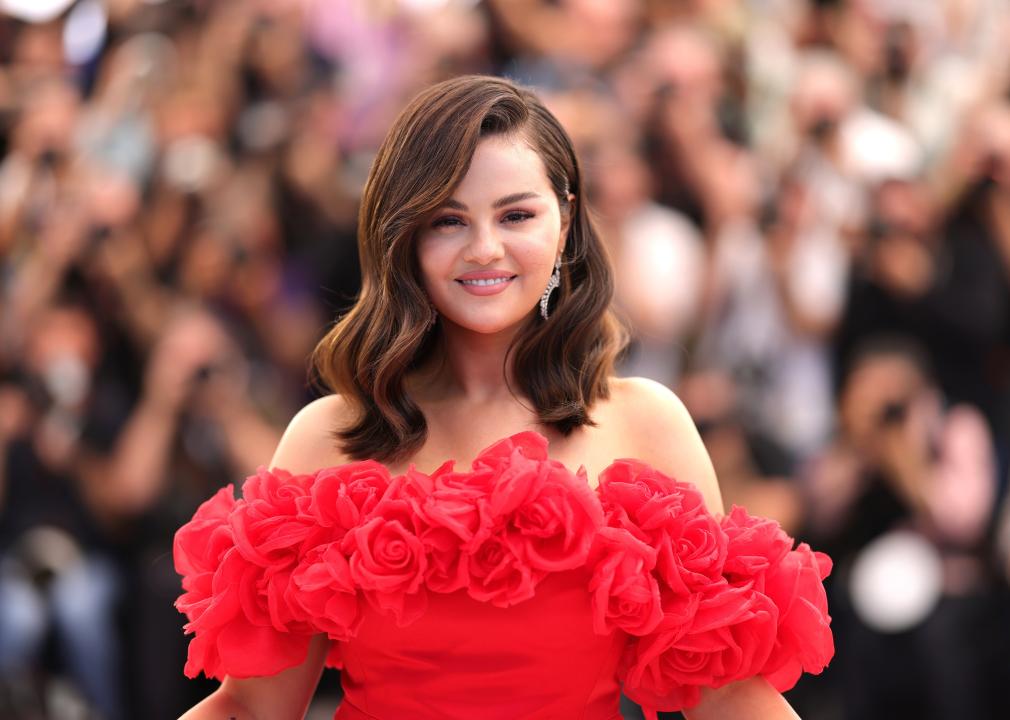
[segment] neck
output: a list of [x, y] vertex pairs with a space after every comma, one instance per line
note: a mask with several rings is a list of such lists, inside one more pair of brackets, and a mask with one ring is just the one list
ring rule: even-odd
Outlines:
[[508, 384], [514, 385], [510, 358], [506, 366], [506, 353], [517, 332], [518, 327], [491, 334], [477, 333], [462, 328], [442, 318], [439, 331], [441, 335], [431, 361], [427, 362], [418, 373], [415, 392], [423, 396], [444, 400], [449, 399], [471, 403], [484, 403], [513, 397]]

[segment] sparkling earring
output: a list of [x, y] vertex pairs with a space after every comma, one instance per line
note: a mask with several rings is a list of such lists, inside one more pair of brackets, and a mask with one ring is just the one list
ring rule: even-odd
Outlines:
[[545, 320], [548, 319], [548, 305], [550, 297], [554, 289], [558, 287], [560, 283], [560, 273], [561, 257], [559, 255], [554, 266], [554, 270], [549, 280], [545, 290], [540, 299], [540, 313]]

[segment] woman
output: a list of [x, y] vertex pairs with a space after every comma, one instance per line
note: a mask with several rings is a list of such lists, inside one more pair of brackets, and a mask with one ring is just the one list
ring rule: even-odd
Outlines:
[[238, 502], [227, 487], [204, 505], [176, 537], [175, 557], [187, 591], [177, 603], [194, 633], [186, 672], [224, 678], [221, 687], [185, 718], [302, 718], [325, 663], [341, 668], [345, 694], [337, 718], [618, 718], [619, 685], [649, 711], [687, 707], [689, 718], [795, 718], [779, 691], [793, 685], [802, 670], [819, 672], [832, 653], [822, 586], [830, 561], [738, 509], [725, 518], [713, 469], [689, 415], [674, 394], [650, 381], [613, 377], [613, 360], [624, 341], [609, 310], [612, 278], [600, 242], [589, 220], [577, 161], [565, 131], [532, 93], [503, 79], [471, 75], [441, 83], [421, 93], [401, 114], [381, 147], [364, 190], [358, 231], [364, 285], [357, 303], [317, 347], [313, 364], [336, 393], [312, 402], [294, 417], [267, 469], [248, 479]]

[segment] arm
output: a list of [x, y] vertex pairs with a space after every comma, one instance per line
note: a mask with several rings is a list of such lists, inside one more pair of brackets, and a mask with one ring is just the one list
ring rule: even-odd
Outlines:
[[300, 665], [268, 677], [241, 679], [226, 677], [221, 687], [181, 717], [180, 720], [271, 720], [283, 718], [303, 718], [306, 712], [322, 672], [329, 642], [325, 635], [318, 635], [312, 640], [306, 660]]
[[798, 720], [798, 716], [782, 695], [778, 692], [762, 676], [739, 681], [714, 690], [703, 690], [701, 702], [693, 708], [682, 711], [687, 720], [719, 720], [723, 718], [786, 720]]
[[[247, 397], [240, 396], [227, 403], [218, 404], [212, 414], [218, 421], [223, 433], [225, 447], [230, 455], [230, 461], [244, 473], [253, 473], [258, 464], [258, 448], [269, 447], [278, 442], [278, 429], [267, 421]], [[288, 468], [282, 463], [275, 460], [270, 464]]]
[[[312, 638], [305, 662], [272, 676], [242, 679], [226, 677], [220, 688], [184, 715], [183, 720], [273, 720], [284, 718], [300, 719], [304, 717], [323, 669], [329, 642], [323, 634]], [[310, 473], [322, 467], [348, 461], [339, 456], [328, 433], [346, 414], [346, 404], [340, 396], [333, 395], [315, 400], [298, 412], [287, 427], [271, 460], [270, 467], [280, 467], [295, 473]]]
[[[179, 305], [174, 311], [170, 322], [151, 351], [144, 369], [143, 394], [121, 432], [111, 453], [83, 452], [79, 462], [83, 496], [93, 511], [108, 522], [143, 513], [164, 492], [169, 475], [166, 471], [181, 413], [191, 402], [195, 376], [201, 365], [218, 361], [226, 344], [226, 335], [218, 323], [206, 312]], [[264, 453], [269, 446], [259, 446]]]
[[[715, 515], [723, 515], [724, 509], [713, 465], [696, 427], [682, 401], [669, 388], [650, 380], [636, 378], [625, 380], [627, 427], [636, 443], [636, 456], [672, 477], [695, 484], [704, 498], [707, 509]], [[794, 720], [797, 715], [782, 696], [761, 676], [728, 684], [718, 689], [702, 689], [701, 702], [683, 713], [690, 720], [715, 720], [719, 718], [733, 718], [741, 720]]]
[[138, 514], [149, 508], [163, 490], [172, 442], [177, 426], [178, 416], [176, 411], [145, 396], [139, 402], [122, 430], [111, 455], [103, 456], [92, 450], [82, 450], [78, 463], [82, 494], [92, 512], [107, 522]]

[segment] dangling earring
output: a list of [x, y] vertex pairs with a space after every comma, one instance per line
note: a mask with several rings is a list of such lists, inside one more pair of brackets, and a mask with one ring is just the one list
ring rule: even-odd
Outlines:
[[561, 257], [559, 255], [554, 266], [554, 270], [550, 278], [545, 290], [540, 299], [540, 313], [545, 320], [548, 319], [548, 305], [550, 297], [554, 289], [558, 287], [560, 283], [560, 273]]
[[426, 333], [432, 329], [435, 324], [438, 317], [438, 313], [436, 309], [433, 304], [429, 303], [430, 315], [429, 319], [425, 326], [424, 330]]

